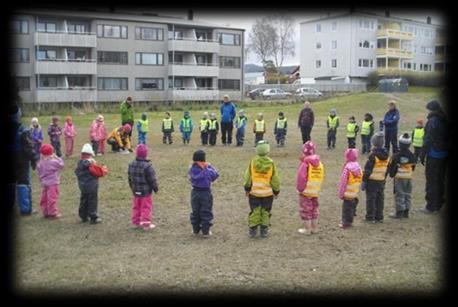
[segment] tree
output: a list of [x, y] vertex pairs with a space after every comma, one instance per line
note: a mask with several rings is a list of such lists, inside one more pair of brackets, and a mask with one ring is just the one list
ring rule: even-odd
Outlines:
[[275, 36], [275, 31], [269, 23], [268, 17], [264, 17], [264, 18], [256, 20], [249, 35], [249, 41], [248, 46], [249, 50], [255, 54], [261, 61], [263, 63], [268, 60], [268, 59], [272, 54], [273, 47], [272, 44], [273, 39], [272, 36]]

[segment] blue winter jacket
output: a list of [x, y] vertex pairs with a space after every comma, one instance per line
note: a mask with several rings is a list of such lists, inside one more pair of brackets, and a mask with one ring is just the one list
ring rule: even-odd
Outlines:
[[384, 123], [385, 131], [394, 131], [398, 129], [398, 124], [400, 117], [400, 115], [398, 109], [392, 109], [394, 110], [390, 110], [385, 114], [384, 119]]
[[197, 163], [193, 163], [191, 167], [188, 172], [189, 177], [193, 188], [199, 190], [206, 190], [210, 189], [211, 183], [216, 180], [219, 176], [217, 170], [210, 165], [208, 165], [204, 168], [201, 168]]
[[235, 105], [231, 102], [230, 101], [226, 103], [223, 102], [220, 108], [221, 116], [221, 123], [232, 123], [236, 115], [236, 109]]

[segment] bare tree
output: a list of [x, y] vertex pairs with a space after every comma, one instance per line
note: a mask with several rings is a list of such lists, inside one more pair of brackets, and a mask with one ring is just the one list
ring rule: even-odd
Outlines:
[[272, 54], [273, 49], [272, 46], [273, 37], [271, 37], [275, 35], [275, 29], [273, 29], [267, 17], [256, 20], [249, 35], [249, 39], [248, 48], [252, 52], [263, 62], [267, 61]]
[[271, 26], [275, 31], [275, 35], [271, 36], [272, 54], [277, 71], [277, 83], [280, 79], [280, 68], [283, 64], [286, 57], [290, 56], [294, 56], [295, 52], [294, 33], [294, 21], [293, 19], [282, 14], [277, 14], [270, 17], [269, 20]]

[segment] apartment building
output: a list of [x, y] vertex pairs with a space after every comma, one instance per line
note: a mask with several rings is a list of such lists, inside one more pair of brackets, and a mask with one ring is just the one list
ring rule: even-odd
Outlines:
[[376, 70], [382, 74], [388, 70], [406, 70], [422, 72], [433, 71], [446, 71], [448, 67], [448, 56], [449, 50], [445, 36], [445, 28], [431, 23], [431, 19], [425, 16], [425, 22], [390, 16], [389, 11], [382, 15], [354, 11], [337, 15], [330, 15], [300, 23], [300, 75], [304, 78], [314, 78], [318, 80], [340, 80], [344, 79], [348, 82], [365, 82], [367, 76], [371, 71]]
[[19, 87], [21, 97], [25, 103], [92, 102], [119, 101], [130, 95], [136, 101], [190, 101], [217, 100], [227, 93], [234, 100], [240, 100], [243, 92], [244, 42], [244, 30], [218, 26], [194, 20], [190, 13], [187, 18], [164, 17], [156, 15], [124, 12], [120, 13], [93, 11], [24, 10], [16, 11], [12, 17], [10, 30], [11, 36], [10, 60], [13, 73]]

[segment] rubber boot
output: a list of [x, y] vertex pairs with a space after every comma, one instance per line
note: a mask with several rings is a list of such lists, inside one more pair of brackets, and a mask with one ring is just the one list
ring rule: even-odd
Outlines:
[[266, 238], [268, 235], [268, 227], [266, 226], [261, 226], [260, 231], [260, 236], [264, 238]]
[[317, 233], [318, 231], [317, 229], [318, 219], [312, 219], [311, 222], [311, 234]]
[[407, 209], [403, 211], [403, 218], [409, 218], [409, 209]]
[[30, 186], [21, 184], [18, 184], [16, 189], [17, 191], [17, 198], [20, 210], [21, 215], [29, 215], [32, 213], [32, 209], [31, 196]]
[[394, 213], [392, 213], [388, 216], [391, 218], [397, 219], [401, 219], [403, 216], [404, 211], [396, 210], [396, 212]]
[[255, 238], [257, 233], [257, 227], [250, 227], [249, 230], [249, 237], [251, 238]]

